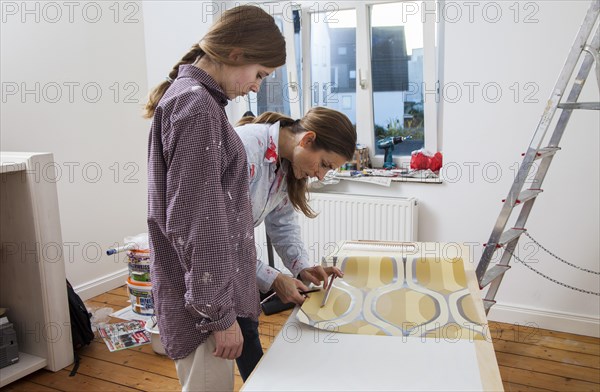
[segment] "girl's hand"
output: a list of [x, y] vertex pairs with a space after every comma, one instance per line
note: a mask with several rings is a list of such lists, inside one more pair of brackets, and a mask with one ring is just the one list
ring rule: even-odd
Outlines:
[[232, 360], [237, 358], [241, 355], [244, 340], [237, 319], [230, 327], [225, 330], [219, 331], [214, 331], [216, 347], [213, 355], [220, 358]]

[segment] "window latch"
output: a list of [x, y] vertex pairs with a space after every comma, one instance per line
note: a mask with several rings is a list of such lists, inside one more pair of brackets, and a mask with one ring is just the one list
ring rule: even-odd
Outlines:
[[362, 89], [366, 89], [367, 84], [367, 80], [362, 77], [362, 70], [363, 69], [359, 68], [359, 75], [358, 80], [359, 78], [359, 84]]

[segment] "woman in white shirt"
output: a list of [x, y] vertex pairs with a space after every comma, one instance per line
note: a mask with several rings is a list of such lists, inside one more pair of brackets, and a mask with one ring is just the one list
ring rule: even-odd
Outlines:
[[[243, 117], [235, 129], [243, 143], [247, 155], [253, 218], [255, 228], [264, 221], [267, 233], [271, 239], [274, 247], [284, 264], [298, 280], [280, 273], [259, 260], [257, 262], [257, 279], [259, 289], [263, 292], [273, 289], [284, 303], [293, 302], [301, 305], [305, 298], [298, 290], [309, 290], [302, 281], [320, 285], [322, 281], [327, 285], [327, 276], [333, 273], [341, 277], [341, 270], [331, 267], [311, 266], [307, 252], [302, 242], [296, 209], [312, 219], [317, 215], [309, 206], [307, 198], [307, 179], [312, 176], [322, 180], [328, 171], [338, 168], [353, 157], [357, 139], [355, 127], [343, 113], [327, 108], [318, 107], [310, 109], [302, 119], [294, 120], [279, 113], [267, 112], [255, 117]], [[262, 349], [258, 335], [258, 323], [250, 320], [244, 325], [240, 325], [244, 339], [242, 355], [236, 360], [243, 380], [249, 375], [262, 355]]]

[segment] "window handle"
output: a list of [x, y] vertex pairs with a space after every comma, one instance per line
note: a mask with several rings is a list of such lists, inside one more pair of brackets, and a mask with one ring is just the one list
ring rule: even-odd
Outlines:
[[319, 101], [319, 93], [318, 89], [319, 85], [318, 82], [313, 84], [313, 104], [318, 105]]
[[362, 77], [362, 70], [363, 69], [359, 68], [359, 73], [358, 77], [359, 81], [359, 84], [362, 89], [366, 89], [367, 84], [367, 80]]
[[292, 91], [296, 92], [298, 91], [298, 87], [297, 83], [294, 78], [293, 80], [293, 75], [291, 71], [288, 74], [289, 87]]

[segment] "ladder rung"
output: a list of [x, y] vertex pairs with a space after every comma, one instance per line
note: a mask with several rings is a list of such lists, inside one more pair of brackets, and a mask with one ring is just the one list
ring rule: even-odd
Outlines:
[[540, 159], [553, 155], [561, 149], [560, 147], [546, 147], [542, 148], [537, 151], [535, 159]]
[[558, 104], [558, 108], [570, 110], [578, 109], [589, 110], [600, 110], [600, 102], [568, 102], [566, 103], [562, 103]]
[[[519, 195], [515, 202], [515, 205], [526, 202], [527, 201], [536, 197], [540, 193], [544, 191], [540, 189], [527, 189], [529, 190], [522, 191]], [[503, 199], [502, 202], [504, 203], [507, 199]]]
[[502, 275], [509, 269], [511, 268], [510, 266], [496, 265], [495, 266], [487, 270], [480, 284], [480, 287], [483, 288], [485, 287], [497, 278]]
[[497, 302], [494, 300], [483, 299], [484, 311], [485, 309], [486, 314], [488, 313], [490, 308]]
[[498, 243], [498, 244], [502, 246], [517, 238], [523, 233], [527, 230], [525, 229], [518, 229], [514, 228], [508, 230], [502, 234]]
[[517, 201], [515, 202], [517, 203], [523, 203], [536, 197], [544, 190], [540, 189], [528, 189], [523, 191], [519, 194]]

